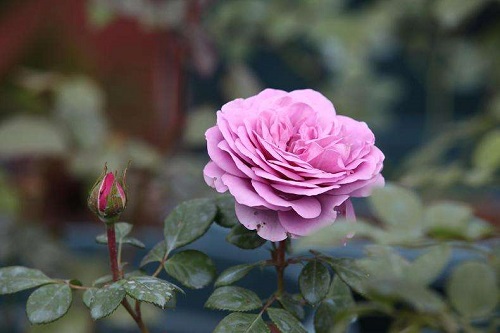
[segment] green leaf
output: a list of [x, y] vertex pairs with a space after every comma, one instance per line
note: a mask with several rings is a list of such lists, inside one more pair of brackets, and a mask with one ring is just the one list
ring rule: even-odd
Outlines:
[[27, 301], [26, 310], [29, 321], [33, 324], [43, 324], [55, 321], [66, 314], [72, 302], [72, 295], [71, 288], [66, 284], [49, 284], [41, 287], [34, 291], [29, 297]]
[[263, 245], [266, 241], [266, 240], [260, 237], [255, 230], [250, 230], [246, 228], [242, 225], [238, 224], [231, 229], [230, 233], [226, 236], [226, 240], [230, 243], [240, 248], [245, 249], [254, 249], [259, 247]]
[[286, 293], [281, 296], [280, 296], [278, 300], [284, 309], [286, 310], [299, 319], [302, 320], [304, 319], [305, 315], [304, 309], [301, 303], [301, 296], [297, 294], [297, 297], [293, 297], [295, 296]]
[[215, 218], [215, 222], [221, 226], [227, 228], [231, 228], [240, 223], [236, 215], [235, 210], [235, 202], [234, 197], [226, 195], [220, 196], [215, 199], [215, 201], [217, 208], [217, 213]]
[[486, 135], [485, 135], [477, 146], [473, 158], [473, 162], [474, 166], [485, 171], [493, 173], [500, 169], [500, 153], [498, 147], [500, 147], [500, 130], [489, 131]]
[[240, 287], [232, 286], [224, 286], [216, 289], [205, 303], [205, 307], [218, 310], [241, 311], [250, 311], [261, 307], [262, 303], [259, 297], [252, 291]]
[[302, 294], [305, 300], [314, 305], [320, 302], [326, 295], [329, 289], [331, 279], [330, 274], [328, 270], [322, 263], [317, 260], [313, 260], [308, 263], [302, 270], [299, 277], [299, 287]]
[[337, 308], [342, 309], [353, 307], [355, 304], [351, 291], [347, 284], [346, 284], [340, 279], [338, 275], [335, 275], [329, 289], [326, 299], [331, 300], [332, 302]]
[[149, 263], [154, 262], [161, 262], [165, 256], [167, 252], [165, 241], [161, 241], [152, 248], [141, 261], [140, 266], [140, 267], [144, 266]]
[[108, 316], [114, 312], [118, 307], [122, 301], [126, 294], [126, 292], [123, 286], [125, 280], [121, 280], [97, 290], [93, 293], [93, 298], [90, 304], [91, 316], [94, 320], [103, 318]]
[[451, 254], [451, 250], [450, 246], [444, 244], [431, 247], [423, 254], [416, 258], [406, 270], [405, 274], [407, 279], [411, 282], [424, 285], [429, 285], [438, 278], [448, 262]]
[[294, 245], [294, 251], [298, 252], [307, 251], [313, 248], [326, 248], [337, 246], [344, 245], [349, 236], [354, 234], [357, 237], [362, 237], [373, 238], [380, 233], [383, 233], [383, 231], [363, 221], [357, 220], [354, 224], [352, 221], [339, 219], [334, 222], [336, 223], [319, 230], [307, 236], [299, 238]]
[[335, 275], [325, 300], [319, 305], [314, 317], [314, 325], [316, 333], [330, 333], [332, 326], [342, 325], [351, 321], [354, 317], [354, 315], [349, 316], [344, 320], [339, 322], [336, 317], [339, 312], [354, 307], [355, 303], [351, 292], [348, 286], [340, 279], [338, 275]]
[[468, 223], [473, 217], [472, 210], [467, 206], [463, 204], [450, 202], [445, 202], [432, 205], [424, 211], [424, 224], [427, 231], [433, 237], [449, 239], [450, 238], [466, 238]]
[[110, 274], [106, 275], [105, 275], [93, 281], [92, 286], [97, 286], [106, 284], [112, 281], [113, 280], [113, 276]]
[[421, 312], [434, 313], [438, 313], [444, 310], [445, 305], [440, 296], [433, 291], [419, 284], [415, 284], [405, 280], [393, 280], [387, 279], [383, 280], [375, 279], [371, 279], [366, 283], [367, 293], [371, 298], [386, 301], [397, 301], [402, 302]]
[[402, 279], [405, 273], [410, 266], [410, 262], [401, 256], [391, 247], [383, 245], [370, 245], [365, 247], [368, 257], [357, 260], [357, 265], [367, 272], [370, 276], [371, 279], [390, 279], [394, 280], [398, 279]]
[[273, 308], [267, 308], [267, 312], [270, 318], [282, 333], [307, 333], [307, 332], [300, 322], [289, 312], [285, 310], [281, 309]]
[[101, 244], [107, 244], [107, 236], [104, 232], [104, 234], [101, 234], [97, 235], [95, 239], [96, 243]]
[[419, 233], [423, 208], [419, 197], [413, 192], [402, 187], [393, 184], [389, 184], [382, 188], [377, 188], [369, 199], [369, 201], [375, 213], [388, 228], [403, 229], [412, 232]]
[[193, 250], [186, 250], [176, 254], [168, 260], [166, 261], [164, 265], [166, 272], [187, 287], [194, 289], [199, 289], [204, 287], [210, 283], [216, 276], [216, 269], [214, 264], [210, 258], [205, 254], [199, 251]]
[[[122, 222], [114, 223], [115, 227], [116, 239], [117, 244], [127, 244], [142, 249], [146, 247], [142, 242], [135, 238], [126, 236], [131, 232], [133, 225], [128, 223]], [[107, 239], [107, 234], [101, 234], [96, 237], [96, 242], [100, 244], [107, 244], [108, 240]]]
[[133, 227], [133, 225], [125, 222], [118, 222], [113, 225], [115, 225], [115, 229], [116, 237], [117, 241], [126, 237], [131, 231]]
[[247, 275], [252, 269], [261, 263], [254, 263], [252, 264], [243, 264], [234, 266], [227, 269], [222, 272], [219, 276], [215, 282], [215, 287], [226, 286], [238, 281]]
[[85, 291], [82, 296], [82, 300], [85, 305], [90, 309], [91, 308], [91, 304], [94, 298], [95, 292], [99, 289], [95, 288], [90, 288], [86, 290]]
[[332, 327], [336, 326], [336, 316], [338, 312], [339, 308], [335, 306], [331, 300], [324, 300], [319, 306], [316, 311], [314, 315], [314, 327], [316, 333], [331, 333]]
[[479, 218], [474, 217], [469, 222], [465, 234], [467, 240], [475, 240], [487, 237], [488, 236], [493, 235], [495, 231], [495, 227], [491, 224]]
[[359, 266], [355, 259], [343, 258], [334, 258], [325, 256], [325, 257], [320, 258], [325, 262], [331, 266], [332, 268], [338, 275], [341, 280], [357, 292], [364, 295], [364, 283], [368, 280], [369, 275], [363, 268]]
[[188, 244], [194, 241], [203, 235], [208, 229], [214, 220], [217, 210], [213, 200], [209, 199], [196, 199], [182, 203], [176, 207], [170, 215], [165, 219], [164, 226], [164, 233], [166, 244], [167, 253], [170, 253], [174, 249]]
[[137, 300], [151, 303], [160, 307], [164, 308], [169, 300], [173, 297], [176, 287], [172, 284], [166, 281], [154, 277], [146, 276], [136, 276], [138, 277], [133, 277], [127, 280], [123, 285], [128, 295]]
[[447, 294], [450, 301], [454, 308], [462, 315], [468, 318], [479, 318], [489, 315], [498, 305], [498, 299], [499, 291], [494, 270], [486, 264], [481, 262], [467, 262], [454, 269], [447, 283], [446, 288]]
[[270, 330], [262, 319], [260, 314], [251, 314], [235, 313], [231, 313], [222, 320], [215, 329], [213, 333], [270, 333]]
[[0, 268], [0, 294], [9, 294], [39, 286], [50, 283], [54, 283], [56, 282], [45, 275], [45, 274], [38, 270], [24, 267], [20, 266], [11, 266], [9, 267]]
[[143, 249], [145, 248], [145, 244], [139, 240], [133, 237], [126, 237], [121, 240], [121, 241], [123, 244], [127, 244], [138, 248]]

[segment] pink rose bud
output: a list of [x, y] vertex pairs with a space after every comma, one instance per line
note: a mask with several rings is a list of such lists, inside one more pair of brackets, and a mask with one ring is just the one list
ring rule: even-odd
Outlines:
[[95, 213], [104, 223], [112, 223], [116, 222], [120, 215], [126, 207], [127, 200], [125, 191], [126, 187], [125, 180], [126, 168], [121, 178], [117, 177], [116, 173], [107, 172], [107, 166], [105, 166], [104, 171], [91, 190], [88, 200], [88, 205], [91, 211]]

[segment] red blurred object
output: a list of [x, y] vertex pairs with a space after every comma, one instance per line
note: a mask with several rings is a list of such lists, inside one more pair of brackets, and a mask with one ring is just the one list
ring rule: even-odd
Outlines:
[[[48, 56], [56, 63], [67, 61], [68, 56], [73, 57], [80, 67], [76, 69], [97, 78], [102, 84], [107, 94], [110, 119], [116, 130], [124, 134], [144, 138], [162, 151], [167, 152], [179, 137], [183, 126], [184, 87], [185, 63], [190, 41], [180, 34], [169, 30], [145, 30], [136, 19], [119, 17], [103, 29], [96, 29], [89, 24], [86, 13], [87, 0], [28, 0], [12, 2], [3, 6], [4, 10], [0, 15], [0, 80], [13, 68], [20, 64], [35, 43], [49, 43], [52, 47]], [[190, 27], [199, 19], [200, 1], [191, 1], [186, 16]]]

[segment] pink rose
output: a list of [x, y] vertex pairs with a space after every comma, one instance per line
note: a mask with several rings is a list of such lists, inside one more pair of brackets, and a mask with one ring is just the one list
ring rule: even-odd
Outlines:
[[380, 173], [383, 166], [384, 155], [375, 145], [375, 136], [365, 123], [356, 121], [348, 117], [337, 115], [331, 102], [315, 90], [297, 90], [289, 93], [281, 90], [267, 89], [257, 95], [246, 99], [237, 99], [226, 104], [217, 113], [217, 124], [206, 131], [208, 153], [211, 159], [204, 169], [206, 183], [221, 193], [228, 190], [235, 197], [237, 217], [246, 228], [257, 231], [262, 238], [272, 241], [279, 241], [289, 237], [304, 236], [322, 227], [332, 224], [339, 213], [350, 216], [355, 215], [349, 198], [367, 196], [374, 186], [382, 186], [385, 180]]

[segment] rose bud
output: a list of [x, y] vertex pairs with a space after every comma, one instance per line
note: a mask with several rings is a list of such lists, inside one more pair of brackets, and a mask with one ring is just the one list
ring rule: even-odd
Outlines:
[[107, 172], [107, 166], [105, 166], [104, 171], [91, 190], [88, 200], [88, 205], [91, 211], [95, 213], [104, 223], [112, 223], [116, 222], [120, 215], [126, 207], [127, 200], [126, 195], [126, 186], [125, 182], [126, 170], [124, 171], [123, 176], [119, 178], [116, 173], [111, 172]]

